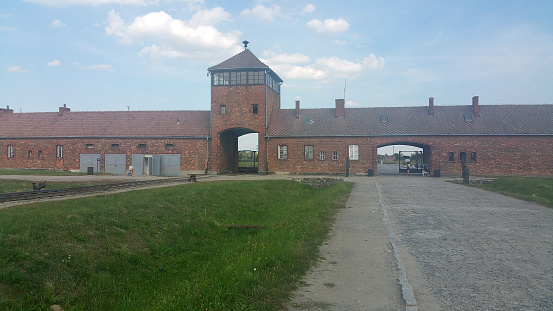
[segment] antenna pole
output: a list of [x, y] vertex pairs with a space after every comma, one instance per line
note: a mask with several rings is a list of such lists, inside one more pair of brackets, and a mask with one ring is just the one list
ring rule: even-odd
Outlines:
[[347, 78], [344, 78], [344, 101], [346, 101], [346, 90], [347, 82]]

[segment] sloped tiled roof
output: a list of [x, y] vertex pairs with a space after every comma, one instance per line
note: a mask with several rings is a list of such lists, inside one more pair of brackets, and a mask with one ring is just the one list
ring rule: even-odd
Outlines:
[[[274, 112], [270, 121], [268, 135], [277, 137], [338, 136], [380, 136], [403, 135], [553, 135], [553, 105], [479, 105], [479, 115], [473, 116], [473, 121], [464, 121], [464, 114], [472, 115], [472, 106], [467, 106], [435, 106], [435, 115], [429, 115], [427, 106], [417, 107], [345, 108], [345, 118], [335, 118], [335, 108], [319, 109], [300, 109], [300, 118], [295, 118], [295, 109], [282, 109]], [[388, 122], [384, 123], [380, 122], [380, 115], [388, 115]], [[311, 123], [305, 123], [305, 116], [311, 116]]]
[[244, 68], [264, 68], [269, 69], [269, 67], [258, 59], [249, 49], [245, 49], [245, 50], [224, 61], [217, 65], [208, 68], [208, 70], [233, 69]]
[[0, 138], [61, 137], [208, 137], [210, 130], [210, 111], [105, 111], [103, 112], [64, 112], [60, 114], [56, 112], [36, 113], [12, 113], [3, 115], [0, 119]]

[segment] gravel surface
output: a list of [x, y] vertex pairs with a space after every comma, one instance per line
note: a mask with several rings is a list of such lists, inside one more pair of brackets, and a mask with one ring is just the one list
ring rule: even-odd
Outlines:
[[[305, 278], [306, 286], [297, 289], [289, 305], [289, 310], [524, 310], [553, 310], [553, 209], [475, 188], [449, 183], [442, 178], [425, 178], [418, 176], [379, 176], [375, 177], [357, 177], [346, 179], [357, 183], [347, 208], [341, 211], [329, 240], [321, 249], [323, 259]], [[403, 264], [417, 306], [405, 306], [405, 297], [400, 294], [403, 286], [398, 282]], [[399, 262], [392, 254], [391, 242], [395, 243], [399, 256]], [[383, 267], [388, 269], [384, 274]]]
[[[390, 176], [374, 179], [381, 189], [383, 204], [387, 209], [399, 238], [406, 264], [407, 274], [412, 270], [420, 270], [423, 280], [410, 279], [417, 295], [417, 285], [425, 287], [431, 294], [431, 300], [437, 302], [441, 310], [553, 310], [553, 209], [479, 189], [445, 182], [434, 178]], [[426, 311], [420, 300], [419, 308]]]

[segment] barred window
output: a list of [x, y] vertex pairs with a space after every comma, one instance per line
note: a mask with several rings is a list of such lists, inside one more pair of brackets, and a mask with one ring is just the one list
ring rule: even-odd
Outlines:
[[311, 145], [306, 145], [304, 149], [305, 153], [305, 159], [312, 160], [313, 158], [313, 146]]
[[63, 145], [57, 145], [56, 148], [56, 157], [59, 158], [63, 158]]
[[278, 159], [286, 159], [288, 158], [288, 154], [287, 145], [279, 145], [278, 148]]
[[15, 156], [15, 154], [14, 145], [8, 145], [7, 148], [7, 157], [10, 158], [14, 158]]

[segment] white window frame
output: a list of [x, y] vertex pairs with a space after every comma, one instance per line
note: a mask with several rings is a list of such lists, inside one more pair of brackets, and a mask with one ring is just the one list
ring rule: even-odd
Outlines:
[[59, 158], [63, 158], [63, 145], [56, 145], [56, 157]]
[[304, 148], [304, 158], [307, 160], [313, 160], [313, 145], [305, 145]]
[[278, 159], [288, 159], [288, 154], [287, 145], [278, 145], [278, 155], [277, 153]]
[[319, 160], [324, 161], [326, 157], [325, 152], [326, 151], [320, 151], [319, 154]]
[[338, 153], [337, 151], [333, 151], [332, 154], [332, 160], [337, 161], [338, 159]]
[[349, 145], [349, 156], [350, 160], [359, 160], [359, 158], [358, 145]]
[[7, 145], [7, 157], [10, 158], [14, 158], [15, 156], [15, 149], [14, 145]]

